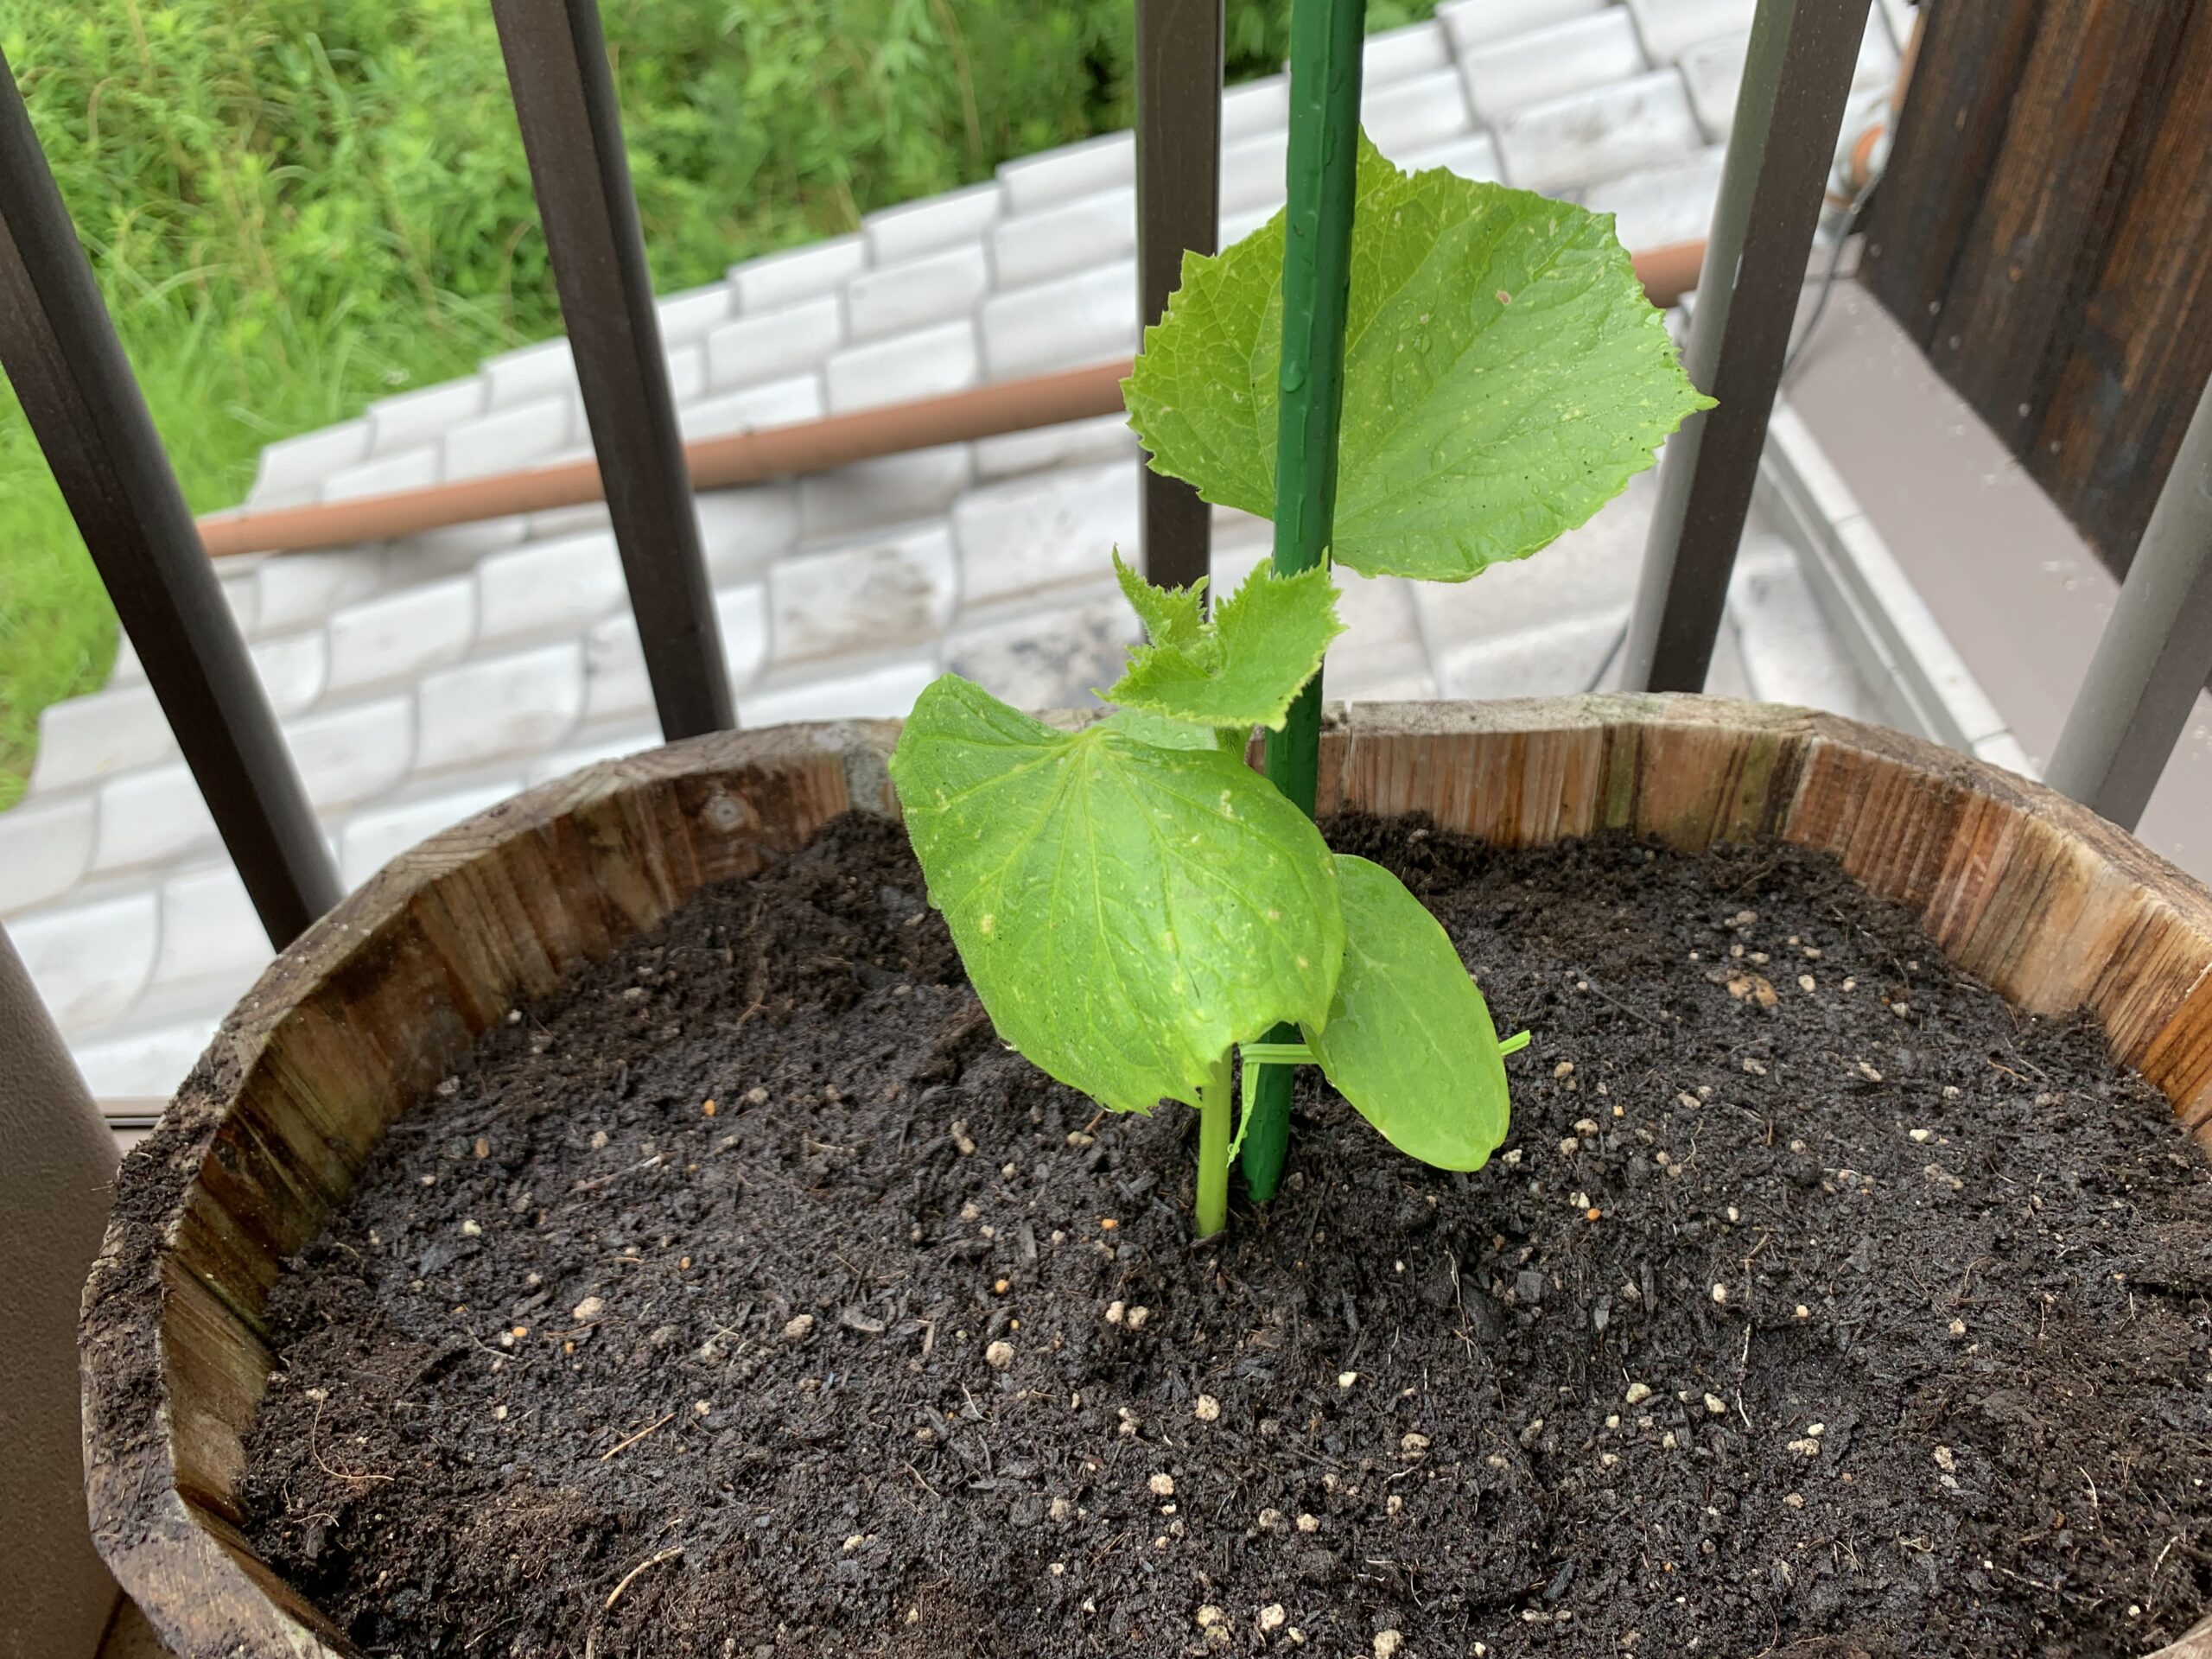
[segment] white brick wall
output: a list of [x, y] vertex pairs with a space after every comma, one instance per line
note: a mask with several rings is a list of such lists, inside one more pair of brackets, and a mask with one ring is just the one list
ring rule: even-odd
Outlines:
[[479, 641], [493, 644], [560, 632], [573, 635], [625, 601], [626, 588], [614, 534], [610, 530], [529, 544], [486, 558], [479, 567], [477, 579], [480, 602]]
[[730, 318], [734, 294], [726, 280], [664, 296], [658, 301], [658, 326], [664, 347], [671, 351], [702, 341], [709, 332]]
[[1112, 684], [1125, 665], [1128, 647], [1140, 640], [1142, 630], [1117, 587], [1108, 584], [1044, 608], [1031, 605], [991, 607], [964, 620], [946, 640], [947, 667], [1018, 707], [1033, 710], [1092, 705], [1092, 690]]
[[281, 716], [308, 708], [321, 696], [327, 677], [328, 647], [327, 634], [320, 629], [258, 641], [250, 648], [255, 670], [273, 709]]
[[414, 760], [416, 711], [412, 695], [397, 695], [352, 704], [304, 717], [287, 726], [283, 735], [312, 803], [322, 812], [375, 799], [399, 785], [408, 776]]
[[253, 485], [247, 496], [247, 505], [257, 509], [315, 500], [331, 474], [367, 459], [370, 437], [369, 422], [363, 418], [267, 445], [261, 453]]
[[1046, 204], [1031, 213], [997, 222], [991, 232], [991, 259], [1000, 289], [1017, 289], [1102, 262], [1131, 255], [1136, 244], [1136, 198], [1134, 185], [1122, 185]]
[[372, 596], [385, 586], [385, 554], [374, 548], [351, 548], [288, 554], [264, 560], [256, 571], [255, 618], [251, 632], [270, 635], [320, 625], [340, 607]]
[[973, 463], [966, 444], [953, 444], [855, 463], [831, 473], [809, 476], [799, 482], [801, 525], [804, 540], [810, 543], [847, 539], [864, 532], [938, 515], [969, 484]]
[[1544, 191], [1573, 187], [1694, 152], [1704, 143], [1678, 73], [1670, 67], [1607, 86], [1551, 99], [1516, 112], [1499, 125], [1497, 137], [1509, 181], [1521, 188]]
[[488, 389], [483, 380], [473, 378], [424, 388], [372, 403], [365, 414], [370, 430], [369, 454], [386, 456], [436, 441], [453, 426], [484, 410]]
[[1704, 238], [1709, 231], [1725, 158], [1725, 147], [1715, 145], [1681, 161], [1637, 170], [1595, 185], [1582, 194], [1582, 204], [1593, 211], [1615, 213], [1617, 236], [1630, 250], [1644, 251]]
[[695, 507], [710, 579], [719, 587], [762, 569], [768, 562], [796, 543], [799, 534], [798, 489], [794, 484], [772, 484], [703, 492], [695, 495]]
[[1452, 55], [1449, 38], [1441, 24], [1430, 21], [1369, 35], [1363, 49], [1363, 86], [1373, 87], [1452, 66]]
[[573, 400], [581, 397], [576, 368], [569, 341], [564, 338], [531, 346], [486, 359], [480, 369], [486, 382], [487, 408], [496, 410], [549, 397]]
[[140, 685], [117, 689], [49, 706], [40, 716], [41, 745], [30, 779], [31, 793], [54, 791], [108, 776], [162, 759], [175, 751], [167, 722], [149, 687]]
[[1758, 0], [1626, 0], [1648, 53], [1656, 62], [1676, 60], [1693, 45], [1724, 35], [1745, 33], [1751, 29]]
[[830, 357], [826, 370], [829, 405], [834, 414], [957, 392], [976, 385], [982, 372], [974, 323], [964, 316], [957, 321], [848, 348]]
[[1140, 522], [1138, 469], [1124, 461], [975, 489], [963, 497], [954, 509], [954, 528], [962, 561], [962, 592], [968, 604], [978, 604], [1071, 583], [1091, 582], [1111, 573], [1110, 555], [1116, 543], [1131, 552], [1136, 547]]
[[1492, 123], [1530, 105], [1639, 74], [1649, 67], [1630, 15], [1623, 8], [1612, 7], [1520, 35], [1500, 38], [1470, 49], [1460, 66], [1476, 117]]
[[95, 798], [88, 792], [55, 799], [23, 801], [0, 816], [0, 918], [60, 896], [74, 885], [90, 866], [96, 830]]
[[9, 933], [48, 1012], [65, 1031], [79, 1030], [118, 1017], [130, 1007], [152, 972], [158, 912], [156, 896], [149, 890], [18, 919], [10, 925]]
[[149, 990], [173, 995], [200, 986], [234, 995], [272, 959], [272, 949], [240, 879], [228, 863], [183, 874], [164, 883], [160, 891], [159, 944]]
[[793, 303], [780, 309], [746, 315], [716, 328], [707, 336], [708, 379], [710, 388], [728, 388], [774, 379], [816, 369], [843, 342], [844, 328], [841, 299], [833, 294]]
[[211, 849], [217, 842], [215, 826], [199, 787], [186, 765], [176, 762], [126, 773], [106, 782], [99, 790], [98, 832], [92, 869], [96, 874], [168, 861], [183, 855]]
[[863, 222], [863, 232], [873, 262], [881, 265], [982, 238], [1001, 210], [1001, 188], [994, 181], [870, 215]]
[[512, 471], [549, 458], [577, 439], [587, 438], [581, 406], [565, 394], [513, 402], [454, 426], [443, 439], [442, 468], [445, 480], [451, 481]]
[[1222, 99], [1221, 134], [1224, 148], [1271, 128], [1287, 128], [1289, 106], [1287, 76], [1275, 75], [1225, 90]]
[[1487, 132], [1479, 131], [1436, 148], [1396, 158], [1401, 167], [1413, 173], [1442, 167], [1463, 178], [1486, 182], [1503, 182], [1503, 172], [1495, 141]]
[[1135, 260], [1122, 260], [1033, 287], [994, 295], [984, 305], [982, 315], [985, 361], [990, 378], [1003, 378], [1103, 361], [1134, 352], [1137, 340]]
[[864, 271], [854, 276], [847, 289], [847, 308], [851, 333], [855, 340], [865, 340], [967, 315], [982, 299], [990, 284], [990, 270], [982, 246], [972, 243]]
[[997, 173], [1009, 213], [1028, 213], [1079, 194], [1131, 183], [1135, 176], [1134, 135], [1122, 131], [1002, 164]]
[[426, 486], [439, 481], [440, 440], [434, 439], [416, 447], [367, 461], [331, 474], [325, 480], [322, 494], [325, 500], [335, 501], [392, 493]]
[[819, 418], [826, 410], [821, 375], [808, 373], [747, 386], [696, 403], [679, 410], [680, 431], [685, 442]]
[[461, 576], [413, 587], [341, 610], [331, 620], [329, 690], [334, 696], [378, 684], [413, 681], [427, 671], [465, 657], [476, 632], [476, 584], [471, 577]]
[[803, 678], [779, 678], [738, 699], [741, 725], [754, 728], [793, 721], [901, 716], [910, 711], [916, 698], [938, 672], [933, 654], [925, 653]]
[[736, 310], [741, 315], [786, 307], [834, 290], [867, 265], [867, 252], [862, 237], [855, 234], [823, 241], [791, 251], [768, 256], [733, 266], [727, 274], [736, 296]]
[[581, 640], [569, 640], [442, 671], [423, 680], [418, 696], [419, 722], [416, 770], [424, 772], [492, 762], [504, 757], [548, 747], [562, 741], [576, 726], [583, 709], [583, 663]]
[[1444, 26], [1459, 55], [1495, 41], [1600, 10], [1610, 0], [1448, 0], [1436, 8], [1436, 19]]
[[929, 525], [909, 532], [846, 547], [792, 556], [772, 567], [769, 580], [774, 662], [780, 667], [809, 659], [927, 641], [941, 632], [954, 612], [957, 577], [950, 535], [940, 525]]
[[1458, 71], [1447, 68], [1370, 89], [1363, 97], [1362, 122], [1376, 147], [1395, 160], [1402, 154], [1433, 147], [1468, 132], [1471, 119], [1465, 95]]
[[1077, 464], [1125, 458], [1134, 466], [1141, 454], [1135, 434], [1123, 415], [1112, 414], [976, 441], [973, 446], [976, 477], [988, 480]]

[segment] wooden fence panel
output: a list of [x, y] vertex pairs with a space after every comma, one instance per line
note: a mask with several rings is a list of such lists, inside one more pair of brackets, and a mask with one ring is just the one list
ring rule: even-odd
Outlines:
[[2212, 0], [1934, 0], [1894, 154], [1869, 221], [1868, 283], [1956, 389], [1998, 432], [2116, 570], [2126, 568], [2212, 363]]

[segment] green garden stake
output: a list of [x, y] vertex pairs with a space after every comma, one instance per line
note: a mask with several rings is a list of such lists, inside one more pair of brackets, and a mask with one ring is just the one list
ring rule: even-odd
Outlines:
[[[1283, 315], [1273, 566], [1285, 576], [1325, 563], [1330, 543], [1335, 505], [1352, 226], [1357, 188], [1365, 0], [1294, 0], [1292, 16], [1287, 200], [1282, 284]], [[1247, 1121], [1240, 1128], [1246, 1187], [1255, 1202], [1272, 1198], [1279, 1184], [1287, 1146], [1293, 1068], [1262, 1064]], [[1284, 729], [1266, 734], [1264, 773], [1288, 799], [1311, 817], [1316, 805], [1322, 677], [1317, 673], [1294, 703]], [[1269, 1032], [1269, 1041], [1294, 1045], [1298, 1029], [1287, 1024]]]

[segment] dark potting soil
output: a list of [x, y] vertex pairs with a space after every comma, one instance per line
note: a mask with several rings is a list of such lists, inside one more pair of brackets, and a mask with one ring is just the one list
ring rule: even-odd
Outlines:
[[2212, 1179], [2153, 1090], [2113, 1062], [2092, 1024], [2028, 1020], [1940, 960], [1910, 920], [1815, 856], [1771, 845], [1684, 858], [1616, 839], [1507, 854], [1406, 825], [1340, 820], [1331, 838], [1391, 865], [1441, 916], [1508, 1031], [1525, 1026], [1509, 1147], [1477, 1174], [1441, 1174], [1404, 1160], [1306, 1074], [1287, 1190], [1211, 1247], [1188, 1242], [1194, 1114], [1109, 1119], [1001, 1047], [982, 1017], [896, 828], [848, 818], [758, 880], [702, 893], [660, 929], [499, 1030], [389, 1140], [348, 1211], [277, 1285], [270, 1312], [282, 1363], [251, 1439], [253, 1544], [373, 1653], [428, 1656], [903, 1655], [918, 1659], [1279, 1652], [1346, 1656], [2139, 1655], [2181, 1632], [2212, 1599]]

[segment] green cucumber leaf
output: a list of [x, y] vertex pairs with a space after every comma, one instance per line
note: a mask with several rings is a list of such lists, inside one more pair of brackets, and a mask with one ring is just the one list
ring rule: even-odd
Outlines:
[[1115, 1110], [1147, 1111], [1163, 1096], [1194, 1103], [1224, 1050], [1281, 1020], [1325, 1020], [1344, 951], [1334, 861], [1313, 824], [1239, 759], [1214, 747], [1170, 748], [1140, 741], [1107, 720], [1071, 734], [1046, 726], [950, 674], [922, 692], [889, 765], [932, 901], [944, 914], [971, 981], [1001, 1037], [1049, 1074]]
[[1344, 965], [1327, 1026], [1304, 1033], [1308, 1045], [1332, 1085], [1398, 1149], [1440, 1168], [1479, 1169], [1507, 1135], [1509, 1091], [1499, 1044], [1486, 1004], [1440, 925], [1392, 873], [1364, 859], [1340, 854], [1335, 858], [1347, 938]]
[[1167, 748], [1196, 749], [1217, 748], [1240, 757], [1244, 754], [1250, 737], [1249, 728], [1211, 727], [1139, 710], [1124, 709], [1108, 715], [1101, 723], [1114, 727], [1135, 741]]
[[1145, 627], [1148, 639], [1154, 646], [1188, 647], [1197, 645], [1204, 633], [1203, 597], [1208, 579], [1203, 576], [1185, 588], [1165, 588], [1154, 586], [1123, 560], [1117, 547], [1113, 553], [1114, 565], [1122, 590]]
[[1263, 560], [1235, 594], [1217, 604], [1211, 624], [1186, 643], [1160, 643], [1132, 649], [1128, 668], [1116, 683], [1100, 695], [1123, 708], [1216, 727], [1283, 727], [1292, 701], [1320, 666], [1329, 642], [1344, 630], [1335, 612], [1337, 591], [1324, 565], [1284, 578]]
[[[1647, 300], [1607, 215], [1441, 170], [1402, 174], [1361, 135], [1332, 557], [1362, 573], [1462, 581], [1494, 562], [1526, 556], [1584, 521], [1654, 460], [1655, 448], [1688, 414], [1712, 404], [1683, 375], [1661, 315]], [[1273, 517], [1285, 218], [1281, 214], [1217, 257], [1185, 254], [1181, 284], [1124, 385], [1125, 403], [1156, 470], [1190, 480], [1208, 500]]]

